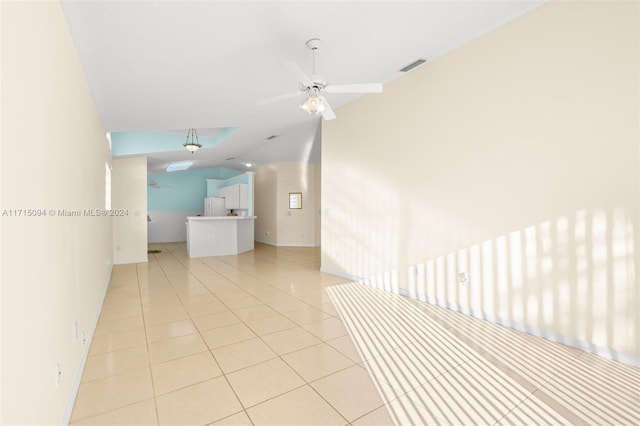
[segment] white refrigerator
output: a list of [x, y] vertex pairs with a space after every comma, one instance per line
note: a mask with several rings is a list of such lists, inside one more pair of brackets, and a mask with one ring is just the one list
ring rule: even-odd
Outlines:
[[226, 216], [228, 212], [225, 208], [225, 199], [218, 197], [209, 197], [204, 199], [204, 216]]

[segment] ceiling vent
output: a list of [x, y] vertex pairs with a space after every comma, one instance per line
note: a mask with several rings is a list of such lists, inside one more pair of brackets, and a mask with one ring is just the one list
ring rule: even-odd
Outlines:
[[400, 68], [400, 72], [407, 72], [413, 69], [426, 62], [428, 60], [424, 59], [419, 59], [401, 69]]

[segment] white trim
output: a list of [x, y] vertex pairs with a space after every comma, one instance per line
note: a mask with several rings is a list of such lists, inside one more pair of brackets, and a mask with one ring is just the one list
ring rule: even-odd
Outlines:
[[[640, 367], [640, 357], [624, 353], [579, 340], [574, 338], [536, 328], [517, 322], [501, 318], [496, 316], [438, 299], [429, 298], [425, 296], [422, 297], [405, 289], [399, 288], [397, 294], [416, 300], [438, 306], [461, 313], [496, 324], [512, 328], [519, 331], [554, 342], [579, 349], [605, 358], [614, 360], [624, 364], [636, 367]], [[373, 280], [368, 280], [344, 272], [336, 271], [321, 266], [320, 271], [326, 273], [364, 284], [368, 286], [379, 288]]]
[[118, 261], [114, 261], [113, 265], [120, 265], [131, 264], [144, 263], [148, 263], [148, 257], [143, 259], [124, 260]]
[[92, 341], [95, 333], [109, 286], [113, 268], [112, 262], [108, 268], [107, 278], [100, 304], [93, 322], [91, 326], [84, 346], [82, 355], [80, 360], [80, 364], [73, 382], [70, 395], [61, 423], [61, 425], [68, 425], [70, 421], [73, 410], [81, 382]]
[[355, 281], [364, 284], [364, 279], [361, 278], [341, 271], [337, 271], [321, 266], [320, 271], [321, 272], [332, 275], [347, 279], [347, 280], [351, 281]]
[[469, 316], [518, 330], [547, 340], [576, 348], [605, 358], [614, 360], [631, 366], [640, 367], [640, 357], [634, 356], [569, 337], [556, 333], [547, 331], [518, 322], [506, 319], [474, 309], [462, 306], [439, 299], [431, 298], [424, 296], [419, 296], [404, 289], [400, 289], [400, 295], [416, 300], [459, 312]]
[[280, 244], [272, 242], [257, 240], [255, 240], [255, 242], [277, 247], [320, 247], [320, 244]]

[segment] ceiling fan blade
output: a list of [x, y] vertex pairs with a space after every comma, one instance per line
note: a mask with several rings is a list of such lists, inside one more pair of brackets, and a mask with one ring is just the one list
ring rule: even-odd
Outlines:
[[328, 93], [381, 93], [383, 90], [383, 85], [379, 83], [373, 83], [369, 84], [355, 84], [333, 85], [329, 85], [324, 89]]
[[303, 70], [297, 63], [292, 60], [288, 60], [283, 63], [285, 68], [289, 70], [299, 81], [304, 87], [308, 87], [312, 85], [312, 80]]
[[322, 112], [322, 116], [324, 120], [332, 120], [332, 119], [336, 118], [336, 116], [332, 108], [324, 96], [319, 96], [325, 107], [324, 111]]
[[298, 96], [304, 93], [303, 91], [295, 91], [297, 92], [293, 92], [276, 96], [273, 97], [260, 100], [255, 103], [259, 106], [261, 106], [277, 102], [294, 97]]

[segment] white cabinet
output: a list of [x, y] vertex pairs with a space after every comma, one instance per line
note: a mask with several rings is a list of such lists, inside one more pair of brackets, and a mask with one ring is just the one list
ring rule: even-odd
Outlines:
[[239, 184], [239, 209], [248, 209], [248, 185], [246, 184]]
[[227, 212], [225, 208], [225, 199], [217, 197], [209, 197], [204, 199], [204, 216], [208, 217], [213, 216], [226, 216]]
[[235, 184], [230, 186], [219, 188], [219, 196], [224, 197], [225, 201], [225, 209], [248, 209], [248, 184]]
[[239, 190], [238, 185], [230, 185], [232, 186], [223, 187], [219, 189], [219, 196], [224, 198], [225, 209], [235, 209], [239, 208]]
[[254, 249], [254, 221], [255, 217], [187, 217], [187, 254], [191, 258], [214, 256], [236, 255]]

